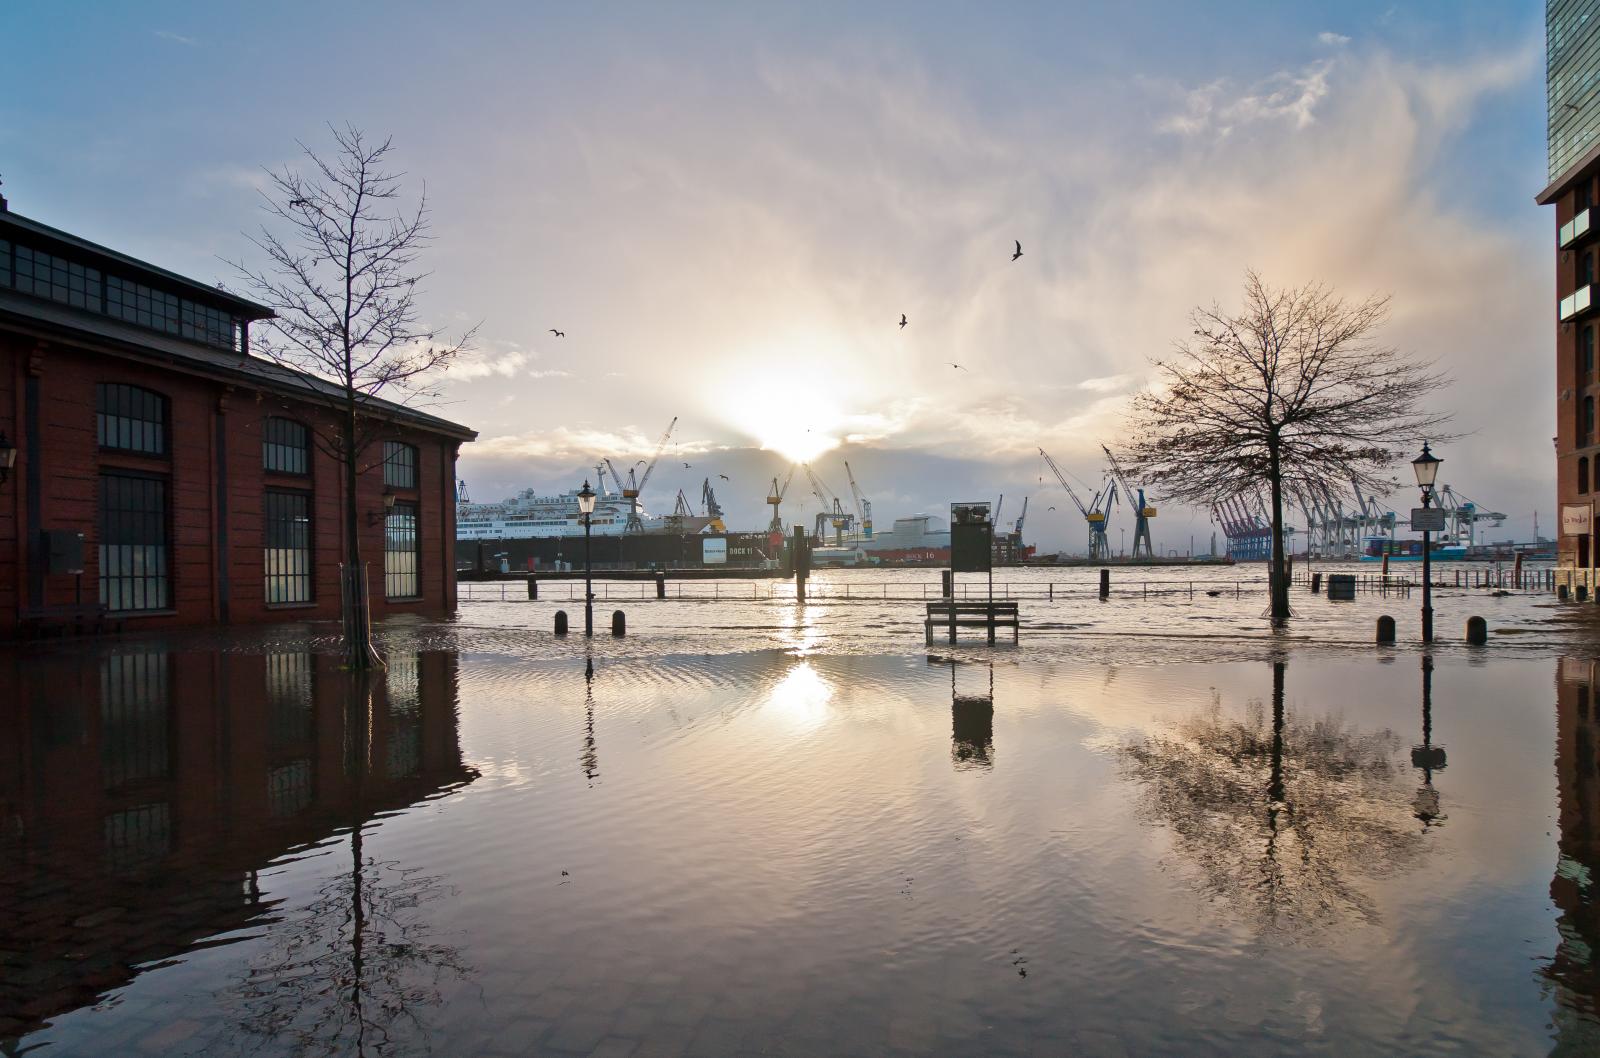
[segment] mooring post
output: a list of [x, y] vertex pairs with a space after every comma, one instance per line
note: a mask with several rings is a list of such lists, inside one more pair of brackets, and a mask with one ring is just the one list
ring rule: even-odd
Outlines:
[[804, 602], [806, 598], [806, 581], [809, 574], [810, 559], [809, 546], [803, 525], [795, 525], [793, 529], [791, 551], [792, 563], [796, 584], [796, 593], [797, 601]]
[[1466, 640], [1469, 645], [1486, 645], [1488, 632], [1486, 620], [1480, 616], [1473, 616], [1468, 619], [1466, 629]]
[[619, 638], [624, 636], [626, 631], [626, 619], [623, 610], [617, 610], [612, 613], [611, 629], [612, 635]]
[[1387, 615], [1379, 616], [1377, 621], [1376, 642], [1382, 644], [1393, 644], [1396, 639], [1396, 623], [1394, 618]]
[[527, 584], [527, 599], [536, 601], [538, 598], [538, 582], [531, 574]]
[[1319, 593], [1321, 588], [1322, 572], [1313, 572], [1311, 575], [1311, 589], [1312, 593]]
[[568, 614], [563, 610], [557, 610], [554, 616], [554, 634], [557, 636], [565, 636], [568, 632]]
[[1110, 593], [1111, 577], [1111, 571], [1107, 568], [1102, 568], [1100, 572], [1099, 597], [1103, 600], [1107, 599]]

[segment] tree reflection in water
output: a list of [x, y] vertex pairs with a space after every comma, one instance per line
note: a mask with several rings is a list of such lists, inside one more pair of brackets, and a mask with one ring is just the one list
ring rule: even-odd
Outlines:
[[1170, 735], [1145, 737], [1122, 748], [1124, 774], [1143, 788], [1141, 809], [1148, 819], [1171, 830], [1179, 853], [1197, 869], [1202, 894], [1231, 908], [1262, 932], [1303, 933], [1343, 920], [1376, 921], [1378, 912], [1360, 882], [1406, 868], [1425, 848], [1415, 823], [1403, 769], [1396, 759], [1401, 740], [1391, 731], [1362, 733], [1334, 717], [1306, 720], [1287, 718], [1284, 702], [1285, 662], [1274, 662], [1270, 719], [1260, 700], [1250, 702], [1242, 719], [1226, 715], [1216, 694], [1209, 708], [1177, 726]]
[[[273, 924], [266, 951], [254, 961], [233, 990], [241, 1028], [257, 1040], [257, 1049], [298, 1053], [412, 1054], [431, 1050], [426, 1012], [443, 1007], [448, 983], [463, 980], [470, 971], [458, 949], [434, 938], [427, 906], [456, 892], [437, 878], [370, 855], [363, 849], [370, 816], [364, 793], [371, 776], [375, 682], [386, 678], [377, 674], [344, 674], [344, 766], [355, 791], [348, 840], [349, 868], [326, 879], [309, 902]], [[409, 704], [391, 686], [381, 698], [391, 712], [404, 712]]]

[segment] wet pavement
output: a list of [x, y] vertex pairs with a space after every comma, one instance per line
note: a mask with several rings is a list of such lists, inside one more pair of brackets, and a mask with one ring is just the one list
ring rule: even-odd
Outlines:
[[1580, 611], [1559, 612], [1567, 624], [1478, 650], [1313, 642], [1264, 634], [1156, 637], [1024, 633], [1021, 647], [922, 647], [920, 624], [882, 628], [883, 605], [757, 601], [721, 635], [669, 630], [671, 607], [629, 603], [630, 638], [552, 641], [535, 603], [466, 603], [454, 623], [385, 625], [389, 672], [370, 681], [342, 673], [326, 627], [39, 646], [0, 658], [0, 1052], [66, 1054], [1446, 1054], [1590, 1054], [1600, 1050], [1596, 670]]

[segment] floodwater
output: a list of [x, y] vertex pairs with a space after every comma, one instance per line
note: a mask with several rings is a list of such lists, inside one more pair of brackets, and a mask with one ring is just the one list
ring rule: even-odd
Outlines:
[[322, 628], [43, 647], [0, 656], [0, 1052], [51, 1054], [831, 1055], [1592, 1054], [1600, 1050], [1600, 723], [1586, 609], [1467, 590], [1436, 602], [1452, 631], [1478, 605], [1495, 626], [1533, 628], [1478, 648], [1367, 647], [1357, 634], [1377, 612], [1413, 613], [1419, 597], [1334, 604], [1297, 588], [1297, 628], [1276, 639], [1248, 620], [1265, 598], [1025, 600], [1020, 644], [924, 647], [914, 602], [863, 598], [872, 575], [853, 572], [812, 582], [852, 586], [851, 600], [628, 601], [629, 638], [548, 637], [555, 601], [464, 603], [454, 622], [385, 625], [389, 672], [365, 683], [341, 673]]

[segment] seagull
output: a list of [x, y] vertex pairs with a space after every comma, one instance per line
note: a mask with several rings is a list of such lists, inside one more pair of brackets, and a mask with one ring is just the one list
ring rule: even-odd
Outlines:
[[726, 481], [732, 481], [727, 475], [723, 474], [719, 474], [719, 479]]
[[954, 369], [969, 370], [963, 366], [957, 363], [951, 362], [944, 362], [949, 366], [950, 366]]
[[691, 468], [691, 464], [685, 462], [684, 461], [683, 466], [686, 470]]
[[906, 315], [902, 312], [899, 323], [899, 328], [902, 329], [907, 325], [908, 321]]
[[564, 332], [553, 328], [551, 328], [550, 331], [555, 337], [560, 338], [565, 337]]
[[296, 198], [289, 201], [288, 205], [292, 208], [302, 208], [310, 204], [308, 200], [303, 198]]
[[1015, 240], [1016, 249], [1010, 260], [1014, 261], [1024, 255], [1021, 247], [1020, 240]]
[[1047, 511], [1054, 511], [1058, 508], [1051, 506], [1047, 508]]

